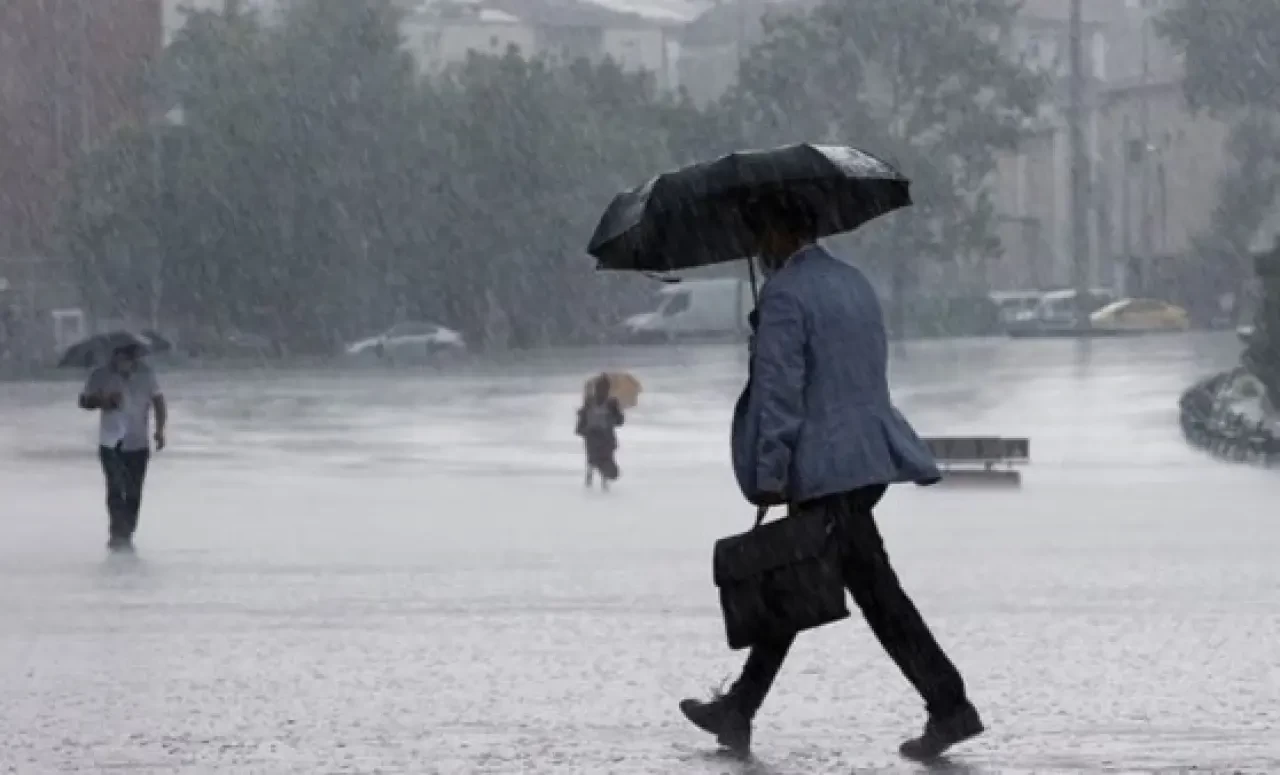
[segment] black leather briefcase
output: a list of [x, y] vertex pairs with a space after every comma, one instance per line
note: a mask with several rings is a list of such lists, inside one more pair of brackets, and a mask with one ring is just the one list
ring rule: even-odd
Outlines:
[[716, 541], [713, 554], [713, 577], [719, 591], [729, 647], [736, 650], [759, 643], [776, 641], [849, 616], [840, 564], [839, 544], [832, 519], [823, 513], [799, 513], [768, 523], [762, 522], [767, 509], [759, 509], [754, 527], [750, 531]]

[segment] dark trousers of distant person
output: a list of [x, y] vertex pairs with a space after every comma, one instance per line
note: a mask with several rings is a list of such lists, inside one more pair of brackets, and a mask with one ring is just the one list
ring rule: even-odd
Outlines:
[[106, 482], [106, 502], [109, 518], [109, 533], [112, 540], [131, 540], [137, 527], [143, 488], [149, 460], [149, 450], [124, 450], [118, 447], [99, 447], [99, 456]]
[[598, 471], [605, 483], [618, 479], [620, 475], [620, 470], [616, 460], [617, 439], [615, 434], [612, 430], [606, 431], [590, 430], [583, 433], [584, 445], [588, 474], [589, 479], [592, 471]]
[[[817, 499], [800, 505], [794, 512], [798, 518], [826, 517], [832, 519], [841, 547], [844, 582], [868, 624], [885, 650], [923, 698], [931, 718], [945, 718], [969, 705], [962, 677], [935, 639], [915, 606], [903, 589], [890, 563], [872, 512], [888, 488], [882, 484]], [[756, 645], [752, 648], [741, 677], [729, 693], [739, 708], [749, 719], [759, 709], [785, 659], [794, 640], [794, 636], [776, 642]]]

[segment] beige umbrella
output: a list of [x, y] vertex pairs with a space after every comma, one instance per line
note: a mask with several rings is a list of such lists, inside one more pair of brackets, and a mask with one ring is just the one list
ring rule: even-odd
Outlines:
[[[611, 397], [615, 398], [623, 409], [629, 409], [635, 407], [638, 402], [638, 396], [642, 389], [639, 380], [629, 373], [623, 372], [612, 372], [605, 374], [609, 381]], [[593, 385], [600, 375], [595, 375], [587, 379], [584, 385], [584, 396], [590, 396]]]

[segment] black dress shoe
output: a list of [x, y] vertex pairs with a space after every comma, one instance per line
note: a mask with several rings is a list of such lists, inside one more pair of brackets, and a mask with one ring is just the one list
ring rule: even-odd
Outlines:
[[938, 758], [955, 745], [978, 736], [985, 729], [977, 711], [972, 705], [967, 705], [960, 710], [947, 716], [930, 718], [920, 736], [906, 741], [900, 746], [900, 754], [905, 758], [922, 762], [933, 760]]
[[708, 702], [691, 699], [681, 700], [679, 707], [689, 721], [702, 730], [716, 736], [717, 742], [737, 755], [745, 756], [750, 752], [751, 730], [751, 719], [737, 707], [728, 695], [715, 698]]

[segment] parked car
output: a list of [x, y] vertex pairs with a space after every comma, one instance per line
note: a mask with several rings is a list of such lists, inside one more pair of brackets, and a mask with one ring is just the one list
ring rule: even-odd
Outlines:
[[380, 360], [409, 361], [428, 359], [444, 354], [454, 354], [466, 351], [465, 340], [459, 332], [432, 322], [406, 321], [397, 324], [383, 333], [353, 343], [347, 346], [345, 351], [348, 356], [372, 356]]
[[1186, 310], [1170, 303], [1154, 299], [1138, 298], [1125, 298], [1107, 305], [1092, 313], [1090, 317], [1091, 327], [1099, 331], [1122, 333], [1142, 333], [1184, 331], [1190, 327], [1190, 319]]
[[1021, 290], [1019, 291], [999, 291], [990, 293], [989, 297], [998, 309], [1001, 324], [1007, 325], [1016, 321], [1020, 315], [1033, 312], [1044, 296], [1043, 291], [1031, 290]]
[[1007, 333], [1013, 337], [1052, 337], [1065, 336], [1069, 337], [1081, 335], [1078, 318], [1081, 308], [1087, 316], [1116, 300], [1116, 294], [1108, 288], [1094, 288], [1087, 291], [1082, 303], [1077, 303], [1077, 292], [1073, 289], [1063, 289], [1045, 293], [1035, 308], [1017, 315], [1013, 321], [1006, 326]]

